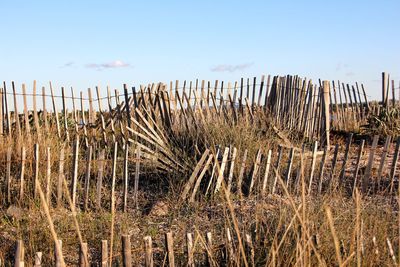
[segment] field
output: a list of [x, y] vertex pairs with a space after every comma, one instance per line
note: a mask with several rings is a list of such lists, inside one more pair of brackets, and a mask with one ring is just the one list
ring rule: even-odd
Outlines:
[[107, 97], [101, 96], [102, 88], [78, 93], [63, 88], [55, 90], [51, 84], [38, 93], [35, 81], [28, 93], [25, 84], [19, 91], [13, 83], [4, 83], [0, 91], [0, 209], [0, 266], [323, 266], [382, 266], [400, 264], [400, 196], [398, 159], [400, 144], [399, 132], [400, 110], [393, 81], [389, 100], [389, 82], [383, 73], [382, 102], [369, 100], [362, 84], [350, 85], [332, 81], [313, 81], [294, 76], [267, 76], [230, 83], [200, 81], [150, 84], [139, 88], [124, 86], [122, 91], [107, 89]]

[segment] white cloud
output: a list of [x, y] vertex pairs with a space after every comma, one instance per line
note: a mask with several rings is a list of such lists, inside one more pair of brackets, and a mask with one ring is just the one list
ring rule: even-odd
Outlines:
[[252, 66], [254, 64], [252, 63], [244, 63], [242, 64], [232, 65], [228, 64], [224, 64], [218, 65], [214, 67], [211, 68], [211, 71], [214, 72], [232, 72], [230, 73], [237, 71], [243, 70], [248, 68]]
[[99, 70], [106, 69], [117, 68], [121, 68], [130, 67], [131, 65], [121, 60], [116, 60], [114, 61], [105, 63], [97, 64], [99, 63], [94, 63], [86, 64], [85, 67], [87, 68], [91, 68]]

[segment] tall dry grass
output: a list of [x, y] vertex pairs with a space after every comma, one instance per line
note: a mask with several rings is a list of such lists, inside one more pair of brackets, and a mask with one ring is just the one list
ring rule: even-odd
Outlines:
[[[240, 199], [236, 192], [228, 193], [224, 182], [219, 194], [209, 197], [201, 197], [193, 203], [182, 202], [179, 197], [182, 186], [190, 174], [170, 173], [155, 168], [151, 161], [143, 161], [139, 189], [139, 210], [132, 203], [126, 213], [122, 213], [122, 181], [123, 165], [120, 161], [115, 167], [115, 203], [111, 201], [112, 166], [109, 160], [105, 168], [102, 209], [97, 211], [95, 203], [89, 202], [89, 212], [81, 212], [82, 204], [79, 200], [77, 210], [72, 207], [67, 187], [71, 180], [72, 146], [66, 146], [66, 169], [65, 198], [61, 207], [54, 206], [54, 190], [52, 195], [53, 203], [47, 210], [44, 202], [31, 198], [32, 188], [28, 189], [24, 203], [12, 202], [21, 211], [17, 214], [10, 212], [9, 206], [3, 199], [0, 220], [0, 257], [3, 262], [12, 262], [15, 241], [21, 239], [25, 242], [26, 262], [32, 262], [36, 251], [43, 251], [44, 265], [52, 265], [55, 239], [63, 240], [63, 255], [67, 266], [77, 264], [79, 246], [83, 241], [89, 244], [89, 262], [99, 262], [101, 240], [113, 238], [112, 253], [109, 254], [115, 264], [121, 263], [121, 246], [119, 239], [122, 234], [132, 234], [132, 256], [135, 263], [144, 263], [143, 241], [144, 236], [152, 236], [155, 265], [161, 265], [165, 258], [164, 234], [170, 231], [174, 233], [175, 258], [178, 265], [185, 266], [187, 259], [184, 254], [187, 232], [194, 233], [194, 260], [200, 265], [207, 263], [207, 255], [212, 254], [213, 265], [246, 266], [338, 266], [395, 265], [400, 258], [400, 246], [399, 242], [400, 222], [398, 198], [386, 195], [361, 195], [357, 190], [354, 197], [341, 188], [325, 191], [320, 195], [314, 191], [308, 195], [308, 184], [311, 160], [306, 154], [311, 150], [312, 140], [303, 140], [300, 133], [283, 133], [299, 151], [293, 166], [292, 178], [299, 177], [298, 183], [287, 188], [283, 176], [288, 156], [285, 152], [280, 170], [273, 168], [270, 176], [278, 176], [277, 194], [253, 194]], [[209, 117], [196, 129], [191, 125], [188, 129], [178, 119], [171, 128], [171, 150], [182, 151], [180, 157], [194, 165], [207, 146], [215, 155], [217, 147], [233, 146], [238, 149], [240, 155], [247, 148], [249, 162], [245, 174], [248, 178], [251, 174], [251, 168], [259, 148], [266, 152], [270, 149], [277, 152], [277, 145], [284, 143], [263, 113], [254, 113], [254, 123], [247, 118], [233, 124], [225, 121], [223, 117]], [[27, 162], [26, 175], [28, 181], [33, 175], [33, 144], [35, 140], [21, 139], [5, 139], [0, 145], [0, 158], [5, 159], [7, 147], [13, 147], [13, 159], [19, 159], [22, 145], [27, 147]], [[40, 158], [45, 159], [46, 146], [55, 154], [51, 157], [52, 174], [56, 175], [58, 164], [58, 152], [63, 143], [50, 134], [40, 140]], [[80, 155], [78, 199], [82, 199], [84, 172], [84, 155]], [[168, 208], [165, 214], [154, 213], [153, 204], [163, 202]], [[45, 175], [45, 163], [41, 163], [40, 181], [44, 189]], [[13, 177], [13, 194], [18, 192], [17, 177]], [[209, 247], [206, 236], [206, 232], [211, 232], [213, 246]], [[106, 147], [107, 158], [112, 159], [114, 148]], [[240, 164], [235, 164], [234, 177], [238, 176]], [[12, 164], [13, 173], [18, 173], [19, 164]], [[227, 228], [232, 236], [232, 243], [227, 242]], [[98, 167], [94, 164], [92, 170], [94, 177]], [[93, 200], [95, 190], [91, 187], [90, 193]], [[55, 189], [56, 181], [54, 177], [51, 188]], [[306, 152], [300, 153], [304, 143]], [[129, 154], [134, 155], [134, 145]], [[5, 168], [0, 169], [3, 178]], [[328, 172], [323, 178], [329, 178]], [[132, 189], [128, 192], [132, 198]], [[115, 212], [109, 212], [115, 206]]]

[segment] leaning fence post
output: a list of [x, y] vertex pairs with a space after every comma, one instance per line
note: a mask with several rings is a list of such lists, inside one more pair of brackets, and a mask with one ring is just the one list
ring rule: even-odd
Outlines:
[[[378, 170], [377, 178], [376, 179], [377, 185], [377, 189], [379, 192], [381, 185], [381, 179], [387, 155], [390, 148], [391, 140], [391, 136], [387, 136], [385, 142], [385, 143], [381, 156], [380, 164]], [[374, 184], [374, 189], [375, 187], [375, 182]]]
[[353, 196], [358, 183], [358, 174], [360, 167], [360, 162], [362, 157], [365, 141], [366, 140], [362, 140], [359, 146], [358, 153], [356, 161], [356, 165], [354, 171], [354, 180], [353, 185], [352, 194]]
[[51, 97], [52, 99], [53, 109], [55, 116], [57, 131], [58, 137], [61, 138], [60, 125], [59, 120], [58, 113], [55, 103], [52, 84], [51, 82], [49, 83], [50, 87]]
[[254, 188], [255, 181], [257, 178], [258, 172], [260, 168], [261, 158], [262, 154], [261, 152], [261, 148], [259, 148], [257, 152], [257, 154], [255, 162], [253, 167], [253, 171], [252, 173], [250, 182], [248, 195], [250, 196], [252, 192], [253, 186]]
[[348, 139], [346, 143], [346, 147], [344, 156], [342, 165], [341, 172], [339, 176], [339, 185], [342, 184], [343, 184], [345, 176], [347, 160], [348, 160], [349, 153], [351, 145], [353, 134], [354, 133], [350, 133], [348, 137]]
[[382, 72], [382, 105], [383, 107], [387, 107], [388, 101], [387, 102], [388, 88], [388, 74], [386, 72]]
[[365, 193], [366, 193], [368, 189], [371, 172], [374, 159], [375, 151], [376, 150], [379, 138], [379, 135], [375, 135], [373, 139], [373, 141], [372, 145], [370, 149], [370, 155], [369, 153], [368, 163], [363, 177], [362, 184], [362, 192]]
[[319, 181], [318, 186], [318, 193], [320, 194], [322, 190], [322, 186], [323, 178], [324, 171], [327, 157], [327, 155], [329, 152], [327, 147], [325, 147], [322, 158], [320, 165]]
[[309, 181], [308, 192], [308, 196], [311, 192], [312, 184], [313, 181], [314, 171], [316, 161], [316, 157], [318, 146], [318, 141], [315, 141], [314, 144], [313, 148], [312, 159], [310, 168]]
[[266, 166], [264, 174], [264, 176], [262, 184], [262, 194], [264, 197], [267, 187], [268, 181], [268, 177], [271, 164], [272, 150], [269, 150], [268, 153], [266, 162]]
[[126, 86], [126, 84], [123, 85], [124, 89], [125, 103], [126, 114], [127, 116], [128, 127], [131, 127], [130, 109], [128, 94], [127, 84]]

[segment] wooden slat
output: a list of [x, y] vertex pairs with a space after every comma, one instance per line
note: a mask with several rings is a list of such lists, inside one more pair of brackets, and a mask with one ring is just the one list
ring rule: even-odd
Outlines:
[[205, 161], [206, 160], [210, 150], [206, 149], [203, 154], [201, 158], [197, 164], [189, 179], [186, 183], [181, 194], [181, 199], [184, 200], [186, 199], [187, 195], [192, 187], [199, 172]]
[[377, 136], [376, 134], [373, 139], [372, 145], [370, 149], [370, 155], [369, 153], [368, 163], [363, 177], [362, 184], [362, 192], [366, 194], [369, 186], [372, 168], [373, 163], [374, 161], [374, 157], [378, 142], [379, 138], [378, 134]]
[[227, 146], [224, 151], [222, 161], [219, 170], [215, 188], [214, 193], [217, 193], [220, 189], [221, 186], [224, 179], [224, 172], [228, 156], [229, 152], [229, 148]]

